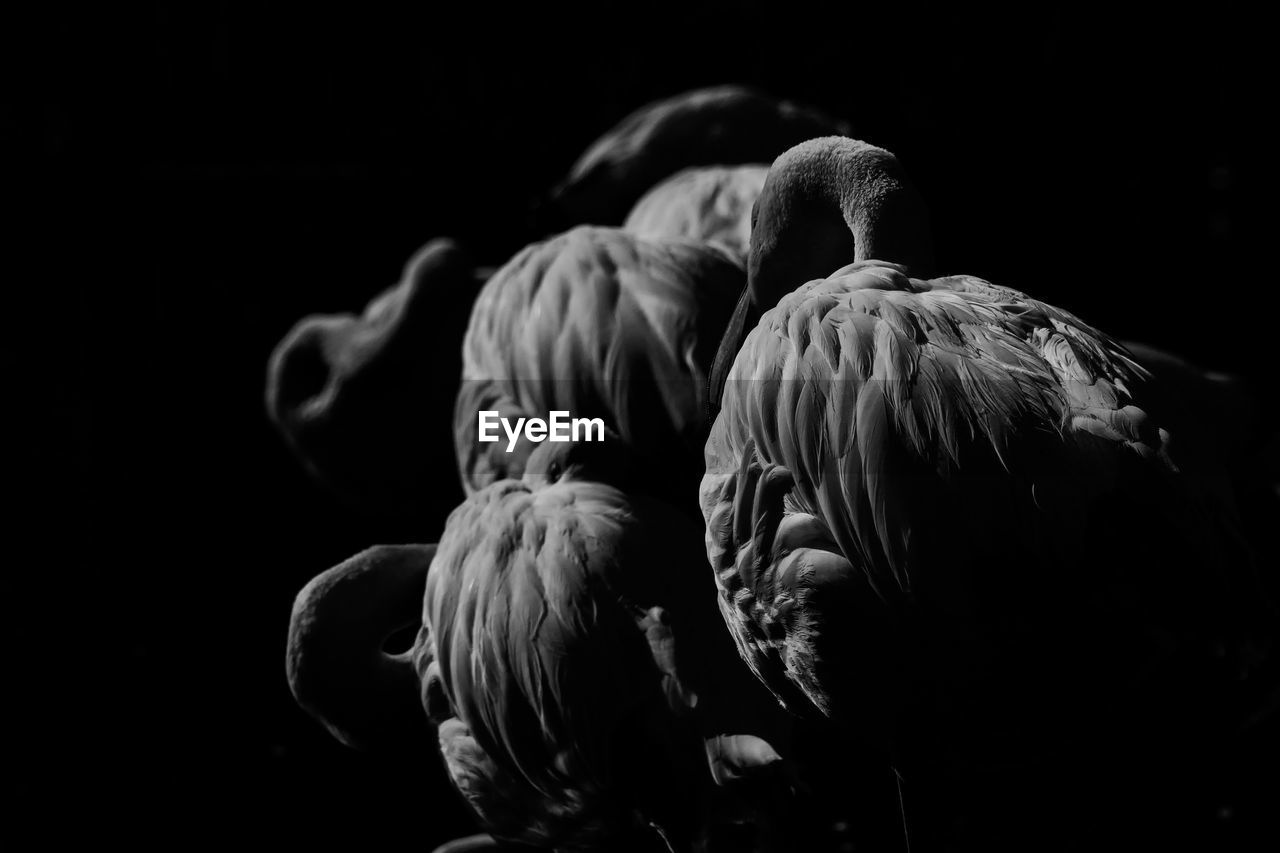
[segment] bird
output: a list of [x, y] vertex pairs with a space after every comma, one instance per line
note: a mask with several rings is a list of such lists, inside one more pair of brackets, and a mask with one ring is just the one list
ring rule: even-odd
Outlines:
[[436, 544], [373, 546], [314, 577], [296, 596], [291, 613], [286, 648], [286, 678], [291, 692], [300, 707], [320, 722], [333, 737], [346, 746], [371, 752], [424, 748], [430, 745], [430, 733], [418, 704], [419, 683], [410, 653], [389, 653], [384, 646], [395, 633], [419, 627], [428, 570], [436, 554]]
[[307, 471], [351, 505], [371, 512], [443, 517], [463, 496], [454, 484], [449, 407], [457, 392], [462, 337], [473, 301], [492, 270], [474, 266], [470, 253], [453, 239], [437, 238], [424, 245], [406, 264], [400, 282], [371, 300], [362, 315], [321, 315], [304, 318], [276, 345], [268, 364], [265, 398], [268, 416]]
[[[706, 761], [696, 732], [679, 719], [714, 698], [700, 682], [735, 670], [699, 665], [698, 655], [734, 659], [723, 631], [703, 636], [698, 628], [715, 624], [713, 588], [700, 582], [701, 530], [657, 503], [645, 504], [612, 485], [611, 461], [624, 447], [547, 444], [534, 451], [523, 479], [496, 482], [472, 496], [449, 520], [427, 583], [422, 638], [416, 647], [426, 709], [439, 726], [442, 751], [454, 781], [495, 836], [564, 849], [590, 848], [638, 837], [661, 848], [686, 832], [686, 805], [698, 796], [699, 763]], [[645, 532], [663, 530], [659, 539]]]
[[[602, 843], [637, 833], [649, 841], [680, 846], [701, 830], [707, 798], [717, 800], [716, 790], [759, 792], [785, 776], [771, 739], [740, 732], [734, 722], [750, 711], [764, 719], [778, 719], [765, 694], [744, 670], [715, 610], [713, 587], [697, 571], [702, 566], [702, 524], [695, 524], [706, 403], [699, 392], [744, 276], [745, 221], [764, 169], [702, 169], [656, 189], [634, 229], [580, 227], [529, 247], [491, 277], [475, 302], [463, 350], [462, 380], [454, 424], [468, 499], [450, 516], [426, 582], [427, 601], [416, 651], [426, 717], [436, 726], [447, 768], [460, 789], [495, 837], [557, 847]], [[636, 755], [637, 767], [616, 770], [626, 782], [580, 791], [553, 759], [522, 737], [496, 738], [520, 726], [529, 685], [475, 686], [447, 666], [451, 655], [491, 661], [491, 666], [530, 666], [523, 644], [540, 637], [529, 625], [472, 622], [474, 603], [504, 598], [504, 586], [522, 578], [517, 570], [529, 564], [545, 581], [505, 591], [514, 608], [546, 607], [537, 594], [569, 584], [569, 592], [581, 598], [597, 581], [582, 577], [577, 552], [600, 552], [601, 566], [625, 559], [633, 584], [647, 578], [640, 568], [662, 562], [661, 591], [639, 592], [644, 605], [623, 607], [610, 623], [568, 626], [583, 633], [584, 648], [607, 654], [625, 683], [642, 688], [638, 694], [614, 685], [601, 672], [602, 661], [580, 655], [573, 660], [584, 683], [598, 687], [598, 694], [551, 697], [557, 703], [544, 713], [566, 718], [553, 741], [577, 742], [591, 761], [615, 761], [594, 739], [590, 722], [617, 727], [610, 716], [590, 711], [601, 702], [639, 716], [645, 745], [669, 741], [664, 756]], [[517, 453], [484, 446], [476, 439], [476, 413], [494, 409], [507, 417], [545, 415], [559, 408], [580, 416], [604, 415], [604, 441], [567, 446], [521, 440]], [[338, 682], [294, 691], [298, 696], [358, 697], [340, 685], [367, 682], [368, 674], [325, 664], [324, 631], [290, 633], [308, 641], [290, 654], [316, 674], [330, 669]], [[568, 551], [538, 552], [546, 521], [529, 507], [562, 517], [583, 543]], [[339, 703], [327, 714], [322, 702], [307, 706], [335, 734], [366, 718]], [[682, 654], [694, 659], [695, 675], [675, 676], [672, 619], [680, 626]], [[407, 576], [390, 575], [386, 595], [404, 598]], [[296, 613], [323, 612], [314, 595], [301, 597]], [[352, 660], [387, 665], [387, 655], [352, 651]], [[690, 509], [676, 512], [661, 499], [684, 496]], [[382, 638], [391, 625], [351, 636]], [[660, 557], [639, 547], [641, 542], [661, 543]], [[661, 215], [684, 204], [683, 219]], [[352, 605], [353, 613], [377, 613], [376, 607]], [[315, 585], [316, 592], [345, 588], [335, 583]], [[698, 705], [699, 727], [685, 720]], [[466, 623], [463, 633], [440, 627]]]
[[751, 229], [751, 211], [764, 183], [769, 167], [767, 162], [734, 166], [692, 167], [679, 172], [656, 185], [637, 201], [623, 224], [623, 229], [647, 240], [677, 238], [720, 245], [745, 264]]
[[[926, 205], [897, 158], [888, 151], [845, 136], [823, 136], [797, 144], [772, 162], [764, 187], [753, 204], [746, 283], [716, 354], [708, 382], [708, 418], [715, 418], [728, 372], [745, 336], [755, 327], [763, 312], [801, 283], [825, 275], [849, 262], [877, 257], [893, 257], [925, 276], [933, 270], [933, 244]], [[785, 205], [773, 201], [773, 193], [787, 186]], [[762, 208], [767, 218], [759, 219]], [[893, 227], [881, 227], [887, 220]]]
[[662, 181], [683, 170], [695, 167], [721, 167], [760, 163], [767, 164], [792, 145], [813, 137], [852, 132], [849, 122], [826, 115], [817, 110], [740, 85], [720, 85], [687, 91], [647, 104], [628, 115], [590, 145], [551, 192], [541, 215], [550, 225], [547, 230], [560, 231], [573, 224], [620, 225], [642, 195]]
[[[462, 334], [477, 294], [495, 270], [481, 266], [455, 241], [440, 237], [423, 247], [407, 264], [401, 282], [369, 302], [363, 317], [324, 315], [305, 317], [277, 344], [268, 363], [266, 400], [269, 417], [308, 472], [351, 505], [369, 512], [441, 518], [462, 496], [439, 481], [453, 433], [437, 413], [441, 401], [457, 398]], [[814, 133], [848, 129], [848, 124], [740, 86], [721, 86], [684, 93], [639, 109], [592, 145], [553, 194], [559, 200], [556, 233], [584, 223], [618, 225], [639, 196], [648, 192], [623, 229], [651, 240], [680, 236], [703, 243], [721, 237], [725, 249], [739, 257], [745, 254], [745, 211], [765, 163], [791, 143]], [[659, 183], [678, 172], [686, 176], [682, 184]], [[731, 168], [735, 163], [760, 160], [755, 167]]]
[[[625, 444], [543, 444], [532, 454], [523, 479], [498, 481], [472, 495], [452, 513], [438, 545], [377, 548], [324, 573], [300, 593], [290, 631], [289, 670], [295, 696], [341, 740], [356, 745], [434, 726], [448, 773], [492, 839], [566, 850], [688, 850], [704, 830], [701, 824], [744, 790], [786, 795], [788, 782], [777, 743], [782, 715], [740, 662], [716, 611], [715, 590], [702, 569], [702, 528], [660, 502], [635, 493]], [[422, 625], [410, 652], [392, 656], [382, 650], [386, 637], [402, 627], [416, 594]], [[465, 843], [481, 849], [488, 841], [476, 837]]]
[[593, 144], [552, 194], [568, 221], [582, 223], [519, 252], [489, 280], [474, 306], [463, 349], [463, 382], [455, 405], [454, 436], [463, 488], [469, 493], [497, 479], [520, 476], [532, 442], [482, 444], [478, 438], [478, 412], [495, 411], [512, 420], [562, 410], [580, 417], [598, 417], [658, 469], [690, 473], [675, 478], [667, 495], [678, 504], [683, 493], [693, 514], [707, 421], [706, 378], [737, 294], [742, 289], [750, 209], [763, 183], [768, 161], [787, 145], [815, 132], [847, 128], [847, 124], [743, 87], [723, 86], [689, 92], [640, 108]]
[[[753, 215], [747, 285], [717, 357], [708, 395], [715, 410], [699, 497], [721, 612], [743, 660], [784, 706], [803, 717], [836, 722], [843, 736], [880, 749], [897, 774], [908, 847], [926, 849], [1016, 843], [1029, 830], [1063, 827], [1053, 844], [1080, 843], [1106, 819], [1174, 802], [1183, 792], [1160, 775], [1225, 731], [1246, 690], [1239, 686], [1267, 655], [1276, 612], [1258, 593], [1256, 573], [1213, 465], [1177, 442], [1145, 368], [1117, 341], [1059, 308], [969, 275], [936, 277], [925, 207], [893, 154], [857, 140], [830, 136], [801, 143], [774, 161]], [[1179, 738], [1174, 760], [1160, 738]]]
[[[928, 278], [935, 264], [928, 208], [896, 156], [886, 150], [844, 137], [827, 137], [808, 141], [783, 154], [773, 165], [776, 186], [790, 187], [786, 204], [771, 196], [766, 202], [771, 220], [755, 235], [760, 247], [752, 254], [755, 263], [713, 365], [708, 390], [708, 419], [712, 419], [722, 394], [724, 378], [746, 333], [758, 322], [760, 315], [788, 291], [788, 281], [801, 282], [817, 278], [847, 262], [875, 257], [897, 259], [919, 276]], [[1213, 457], [1239, 483], [1252, 486], [1268, 436], [1256, 390], [1238, 376], [1205, 370], [1170, 352], [1125, 336], [1120, 340], [1125, 350], [1159, 381], [1148, 393], [1161, 393], [1170, 418], [1175, 419], [1184, 443], [1195, 443], [1198, 452]]]
[[462, 378], [454, 410], [454, 437], [459, 475], [467, 495], [501, 479], [518, 478], [537, 443], [523, 434], [515, 441], [480, 442], [479, 413], [494, 412], [513, 423], [522, 417], [547, 419], [552, 411], [564, 411], [576, 418], [598, 419], [646, 463], [654, 479], [668, 482], [667, 498], [697, 516], [696, 496], [706, 430], [706, 377], [745, 277], [741, 261], [720, 245], [677, 239], [649, 240], [618, 228], [582, 226], [525, 248], [494, 274], [475, 301], [462, 348]]

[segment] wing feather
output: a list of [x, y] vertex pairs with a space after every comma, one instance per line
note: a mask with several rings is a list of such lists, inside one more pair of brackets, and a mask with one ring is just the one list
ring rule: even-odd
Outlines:
[[506, 453], [506, 440], [480, 445], [475, 431], [478, 407], [494, 409], [514, 424], [516, 417], [548, 417], [551, 410], [569, 411], [573, 417], [597, 418], [640, 453], [660, 458], [675, 450], [698, 459], [705, 430], [705, 379], [717, 343], [743, 284], [743, 269], [720, 250], [691, 243], [655, 243], [615, 229], [581, 227], [522, 251], [489, 280], [474, 307], [463, 350], [463, 382], [454, 411], [455, 439], [463, 483], [471, 493], [496, 479], [520, 476], [532, 447], [522, 438], [514, 453]]
[[[707, 447], [702, 499], [710, 557], [727, 606], [721, 609], [750, 668], [787, 704], [831, 714], [860, 676], [851, 667], [825, 676], [820, 662], [854, 634], [813, 629], [840, 619], [832, 606], [864, 614], [928, 611], [952, 627], [954, 648], [990, 649], [999, 632], [1071, 631], [1068, 601], [1103, 609], [1115, 631], [1134, 613], [1163, 635], [1222, 637], [1231, 630], [1228, 613], [1248, 597], [1248, 559], [1233, 536], [1230, 508], [1208, 478], [1189, 476], [1175, 454], [1158, 403], [1144, 390], [1149, 375], [1113, 340], [1063, 310], [969, 276], [912, 281], [896, 266], [863, 261], [798, 289], [765, 314], [736, 357]], [[822, 559], [793, 557], [810, 542], [764, 556], [757, 551], [770, 537], [723, 524], [725, 501], [758, 514], [751, 521], [783, 525], [800, 516]], [[753, 498], [761, 473], [780, 465], [791, 479], [781, 520], [759, 517]], [[1160, 553], [1167, 570], [1153, 575], [1136, 556], [1144, 547]], [[1159, 595], [1137, 593], [1146, 584], [1163, 585]], [[1068, 590], [1054, 585], [1058, 576], [1075, 579]], [[870, 630], [866, 642], [895, 642]], [[1129, 507], [1132, 527], [1116, 507]]]

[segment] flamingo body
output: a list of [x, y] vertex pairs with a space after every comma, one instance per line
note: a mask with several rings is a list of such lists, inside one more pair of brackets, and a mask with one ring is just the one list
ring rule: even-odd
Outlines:
[[752, 206], [763, 188], [768, 169], [766, 165], [742, 165], [744, 166], [691, 168], [678, 173], [654, 187], [637, 202], [623, 226], [625, 230], [649, 240], [673, 238], [720, 245], [745, 264], [750, 239]]
[[1180, 467], [1175, 440], [1143, 401], [1148, 374], [1117, 343], [1062, 310], [969, 276], [914, 280], [896, 266], [868, 260], [798, 288], [765, 313], [734, 361], [707, 448], [701, 500], [722, 612], [744, 660], [782, 703], [799, 714], [837, 719], [867, 741], [901, 753], [922, 737], [931, 760], [972, 767], [1066, 761], [1074, 749], [1090, 755], [1153, 727], [1148, 716], [1157, 707], [1170, 726], [1221, 719], [1211, 710], [1252, 663], [1267, 619], [1227, 503], [1213, 479]]
[[522, 438], [511, 453], [506, 442], [478, 442], [478, 411], [497, 411], [514, 424], [517, 417], [548, 417], [551, 411], [568, 411], [572, 417], [599, 418], [633, 450], [677, 470], [696, 468], [705, 432], [705, 377], [745, 274], [722, 249], [684, 241], [650, 241], [616, 229], [581, 227], [521, 251], [489, 280], [476, 302], [463, 346], [463, 376], [454, 414], [455, 441], [463, 484], [471, 492], [501, 478], [519, 476], [535, 445]]
[[[698, 818], [692, 811], [712, 770], [730, 778], [777, 762], [779, 756], [755, 736], [737, 737], [752, 726], [751, 705], [726, 684], [753, 689], [716, 617], [713, 588], [702, 582], [699, 528], [661, 504], [630, 498], [612, 485], [608, 459], [595, 451], [584, 457], [573, 446], [547, 444], [534, 453], [524, 480], [499, 480], [471, 496], [450, 518], [427, 580], [422, 629], [415, 652], [427, 714], [438, 723], [442, 753], [455, 784], [496, 836], [569, 849], [655, 837], [651, 824], [677, 836], [687, 833]], [[722, 736], [703, 745], [705, 724]]]

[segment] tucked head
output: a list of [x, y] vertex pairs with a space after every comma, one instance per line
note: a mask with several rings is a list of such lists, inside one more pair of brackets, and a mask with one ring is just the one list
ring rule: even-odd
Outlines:
[[932, 247], [926, 210], [894, 154], [851, 138], [834, 136], [809, 140], [788, 150], [773, 163], [753, 214], [751, 246], [748, 261], [748, 287], [752, 302], [760, 312], [771, 308], [780, 298], [810, 280], [826, 277], [838, 268], [855, 261], [874, 259], [906, 265], [913, 276], [926, 277], [932, 274]]

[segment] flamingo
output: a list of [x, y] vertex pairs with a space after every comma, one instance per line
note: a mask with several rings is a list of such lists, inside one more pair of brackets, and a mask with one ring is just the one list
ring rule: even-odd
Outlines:
[[550, 411], [567, 411], [575, 417], [599, 418], [640, 458], [648, 459], [650, 472], [670, 486], [663, 493], [694, 512], [706, 426], [706, 377], [745, 277], [741, 264], [721, 246], [673, 239], [648, 240], [619, 229], [582, 226], [521, 251], [489, 280], [475, 302], [463, 346], [462, 380], [454, 411], [454, 439], [463, 486], [470, 494], [497, 480], [519, 477], [536, 444], [523, 436], [510, 451], [506, 442], [482, 443], [478, 434], [478, 412], [495, 411], [513, 422], [520, 417], [547, 418]]
[[[295, 696], [345, 743], [365, 743], [382, 719], [381, 739], [435, 724], [449, 776], [493, 837], [558, 849], [688, 849], [709, 815], [722, 814], [737, 792], [754, 790], [783, 798], [790, 789], [781, 756], [774, 748], [781, 722], [764, 692], [740, 663], [716, 612], [715, 591], [702, 569], [702, 530], [681, 513], [635, 492], [635, 468], [622, 441], [607, 444], [543, 444], [530, 456], [523, 479], [498, 481], [470, 496], [450, 517], [438, 547], [378, 549], [328, 571], [300, 593], [290, 633], [289, 668]], [[422, 626], [412, 650], [398, 656], [382, 651], [386, 637], [402, 626], [415, 595], [421, 604]], [[410, 681], [421, 690], [415, 725], [410, 706]]]
[[417, 703], [419, 685], [409, 653], [392, 654], [385, 651], [386, 642], [397, 632], [420, 625], [421, 606], [428, 570], [438, 548], [433, 545], [373, 546], [317, 576], [297, 594], [291, 614], [286, 657], [287, 680], [296, 702], [344, 745], [368, 751], [415, 748], [427, 745], [429, 732]]
[[563, 222], [602, 225], [620, 225], [642, 195], [661, 181], [685, 169], [694, 167], [768, 163], [792, 145], [816, 136], [850, 133], [849, 123], [828, 117], [813, 109], [773, 97], [747, 87], [726, 85], [694, 90], [648, 104], [629, 115], [589, 146], [571, 168], [568, 175], [551, 193], [551, 209], [558, 212]]
[[[686, 168], [651, 189], [635, 205], [621, 229], [583, 226], [522, 251], [492, 277], [475, 303], [463, 348], [463, 381], [455, 408], [455, 441], [464, 488], [473, 490], [501, 477], [518, 476], [533, 444], [523, 441], [513, 451], [499, 443], [485, 446], [478, 441], [477, 412], [498, 410], [511, 419], [563, 410], [579, 416], [599, 416], [634, 449], [665, 469], [701, 477], [701, 450], [707, 427], [706, 377], [744, 279], [751, 210], [769, 169], [764, 164]], [[683, 491], [696, 494], [696, 481]]]
[[[702, 171], [655, 191], [643, 224], [647, 237], [616, 229], [582, 227], [525, 250], [491, 278], [476, 301], [463, 350], [464, 369], [455, 425], [469, 499], [450, 517], [428, 576], [422, 634], [414, 653], [427, 712], [454, 782], [495, 836], [569, 848], [629, 834], [682, 847], [699, 831], [719, 788], [740, 792], [769, 786], [783, 775], [773, 740], [740, 732], [772, 717], [763, 693], [740, 664], [715, 610], [713, 585], [700, 582], [701, 526], [650, 496], [685, 496], [693, 507], [704, 435], [705, 375], [744, 278], [743, 257], [732, 250], [763, 176], [759, 168]], [[362, 692], [384, 703], [403, 687], [404, 661], [382, 653], [380, 643], [403, 619], [357, 628], [331, 617], [332, 635], [316, 617], [290, 635], [296, 697], [342, 740], [358, 746], [373, 728], [384, 738], [403, 737], [404, 726], [367, 724], [399, 714], [363, 706]], [[561, 409], [580, 415], [603, 414], [610, 428], [604, 444], [522, 444], [516, 454], [477, 442], [476, 412], [494, 408], [509, 417]], [[303, 590], [294, 614], [390, 614], [383, 602], [413, 597], [427, 572], [387, 571], [385, 588], [335, 582], [375, 560], [367, 554]], [[567, 629], [582, 651], [563, 662], [591, 690], [546, 696], [528, 674], [562, 654]], [[599, 625], [593, 615], [618, 602], [592, 598], [601, 575], [618, 573], [644, 606], [627, 605]], [[580, 751], [569, 773], [549, 747], [527, 737], [531, 702], [535, 719], [561, 721], [541, 736]], [[620, 726], [619, 713], [641, 727], [634, 735], [659, 753], [618, 756], [606, 748]], [[528, 615], [562, 610], [566, 621], [542, 648]], [[478, 684], [460, 660], [518, 673], [516, 680]], [[655, 209], [681, 205], [707, 213], [705, 224], [689, 215], [667, 232]], [[543, 549], [548, 524], [580, 537]], [[477, 602], [500, 601], [507, 614], [477, 615]], [[372, 599], [341, 604], [345, 591]], [[681, 675], [673, 648], [685, 649]], [[363, 688], [375, 679], [396, 687]], [[683, 639], [674, 646], [672, 618]]]
[[[268, 366], [267, 407], [271, 419], [308, 472], [353, 504], [378, 511], [418, 512], [451, 508], [460, 495], [440, 491], [438, 473], [446, 465], [439, 453], [453, 438], [434, 414], [439, 400], [456, 398], [460, 343], [475, 296], [495, 270], [472, 267], [468, 256], [452, 241], [434, 240], [406, 264], [401, 282], [370, 302], [362, 318], [347, 315], [306, 317], [277, 345]], [[745, 256], [745, 213], [764, 171], [715, 167], [687, 173], [683, 185], [653, 186], [680, 170], [705, 164], [769, 161], [789, 144], [816, 133], [846, 130], [848, 125], [742, 87], [724, 86], [685, 93], [640, 109], [591, 146], [555, 193], [569, 222], [617, 223], [642, 193], [652, 191], [630, 216], [626, 230], [651, 240], [682, 237], [704, 243], [717, 238], [737, 257]]]
[[[700, 464], [705, 402], [700, 395], [710, 360], [743, 279], [745, 215], [763, 177], [762, 166], [753, 170], [708, 170], [711, 180], [691, 172], [688, 188], [658, 188], [635, 230], [645, 230], [646, 238], [623, 230], [582, 228], [527, 250], [491, 278], [475, 307], [463, 359], [490, 372], [466, 372], [457, 410], [467, 411], [467, 391], [489, 390], [485, 405], [499, 405], [504, 414], [566, 407], [578, 414], [591, 414], [597, 404], [620, 433], [610, 433], [609, 450], [579, 447], [574, 453], [576, 477], [595, 469], [580, 462], [602, 452], [613, 457], [607, 479], [633, 501], [637, 492], [665, 490], [657, 481], [671, 478], [674, 460], [656, 472], [634, 461], [647, 452], [651, 461], [666, 450], [687, 456], [680, 478], [692, 505]], [[380, 645], [404, 620], [378, 621], [400, 611], [425, 582], [427, 545], [418, 551], [372, 549], [325, 573], [299, 594], [290, 635], [290, 683], [299, 702], [347, 745], [383, 744], [420, 737], [423, 721], [404, 711], [405, 703], [390, 700], [404, 689], [404, 660], [384, 653]], [[701, 746], [715, 782], [738, 788], [779, 759], [766, 742], [730, 733], [710, 732]], [[436, 716], [443, 744], [462, 787], [480, 783], [466, 771], [467, 756], [476, 756], [457, 718]], [[683, 628], [688, 649], [720, 649], [725, 672], [710, 679], [714, 683], [741, 669], [719, 627], [711, 639], [698, 639], [699, 621]], [[705, 225], [686, 215], [678, 231], [663, 231], [658, 208], [678, 206], [682, 201], [709, 215]], [[502, 533], [500, 516], [467, 529], [485, 531], [481, 541], [463, 541], [473, 550]], [[489, 822], [514, 832], [501, 818], [511, 794], [502, 784], [477, 804], [498, 796], [499, 810]], [[501, 473], [524, 474], [528, 443], [497, 473], [485, 472], [491, 481]], [[700, 536], [684, 536], [680, 552], [692, 563], [701, 563]], [[460, 424], [460, 447], [475, 444], [474, 412]], [[671, 523], [645, 525], [670, 545]], [[704, 603], [701, 624], [719, 625], [718, 618]], [[545, 382], [529, 381], [530, 369], [544, 368]], [[519, 397], [519, 406], [504, 406], [504, 393]], [[465, 483], [479, 495], [488, 493], [469, 478]], [[371, 580], [380, 570], [386, 577], [382, 588]], [[723, 723], [733, 716], [722, 710], [714, 717]], [[718, 245], [682, 239], [693, 236]], [[459, 701], [478, 701], [465, 692]], [[517, 311], [503, 313], [514, 300]]]
[[463, 379], [455, 406], [454, 437], [463, 487], [470, 493], [497, 479], [519, 476], [534, 445], [524, 440], [514, 449], [478, 441], [478, 411], [497, 411], [509, 418], [542, 417], [557, 409], [583, 417], [599, 417], [638, 453], [664, 468], [680, 472], [667, 495], [695, 494], [710, 401], [705, 397], [706, 378], [743, 277], [750, 210], [768, 169], [758, 163], [810, 131], [842, 125], [809, 111], [737, 86], [692, 91], [640, 109], [591, 147], [555, 194], [583, 221], [615, 221], [641, 192], [622, 228], [580, 226], [520, 252], [491, 278], [475, 303], [463, 348]]
[[[801, 715], [836, 722], [847, 737], [880, 747], [899, 775], [908, 843], [923, 847], [1012, 841], [1019, 826], [1054, 826], [1078, 841], [1098, 825], [1086, 809], [1057, 824], [1071, 807], [1115, 805], [1133, 791], [1114, 781], [1150, 762], [1170, 768], [1159, 738], [1176, 733], [1184, 749], [1222, 729], [1270, 640], [1274, 612], [1261, 597], [1228, 500], [1210, 465], [1177, 441], [1144, 369], [1120, 344], [1065, 311], [970, 276], [935, 277], [924, 208], [893, 154], [854, 140], [832, 136], [794, 146], [773, 164], [755, 210], [746, 289], [718, 357], [708, 398], [720, 404], [708, 441], [700, 499], [722, 613], [744, 661], [783, 705]], [[1093, 774], [1089, 794], [1069, 787], [1092, 760], [1116, 775]]]
[[371, 301], [362, 315], [313, 316], [301, 320], [277, 346], [269, 361], [266, 400], [270, 418], [310, 473], [355, 505], [407, 513], [439, 506], [444, 514], [462, 495], [442, 494], [439, 473], [453, 467], [447, 415], [439, 413], [440, 400], [452, 400], [456, 393], [462, 335], [471, 305], [489, 271], [473, 268], [468, 253], [453, 241], [440, 237], [420, 249], [406, 265], [400, 282]]

